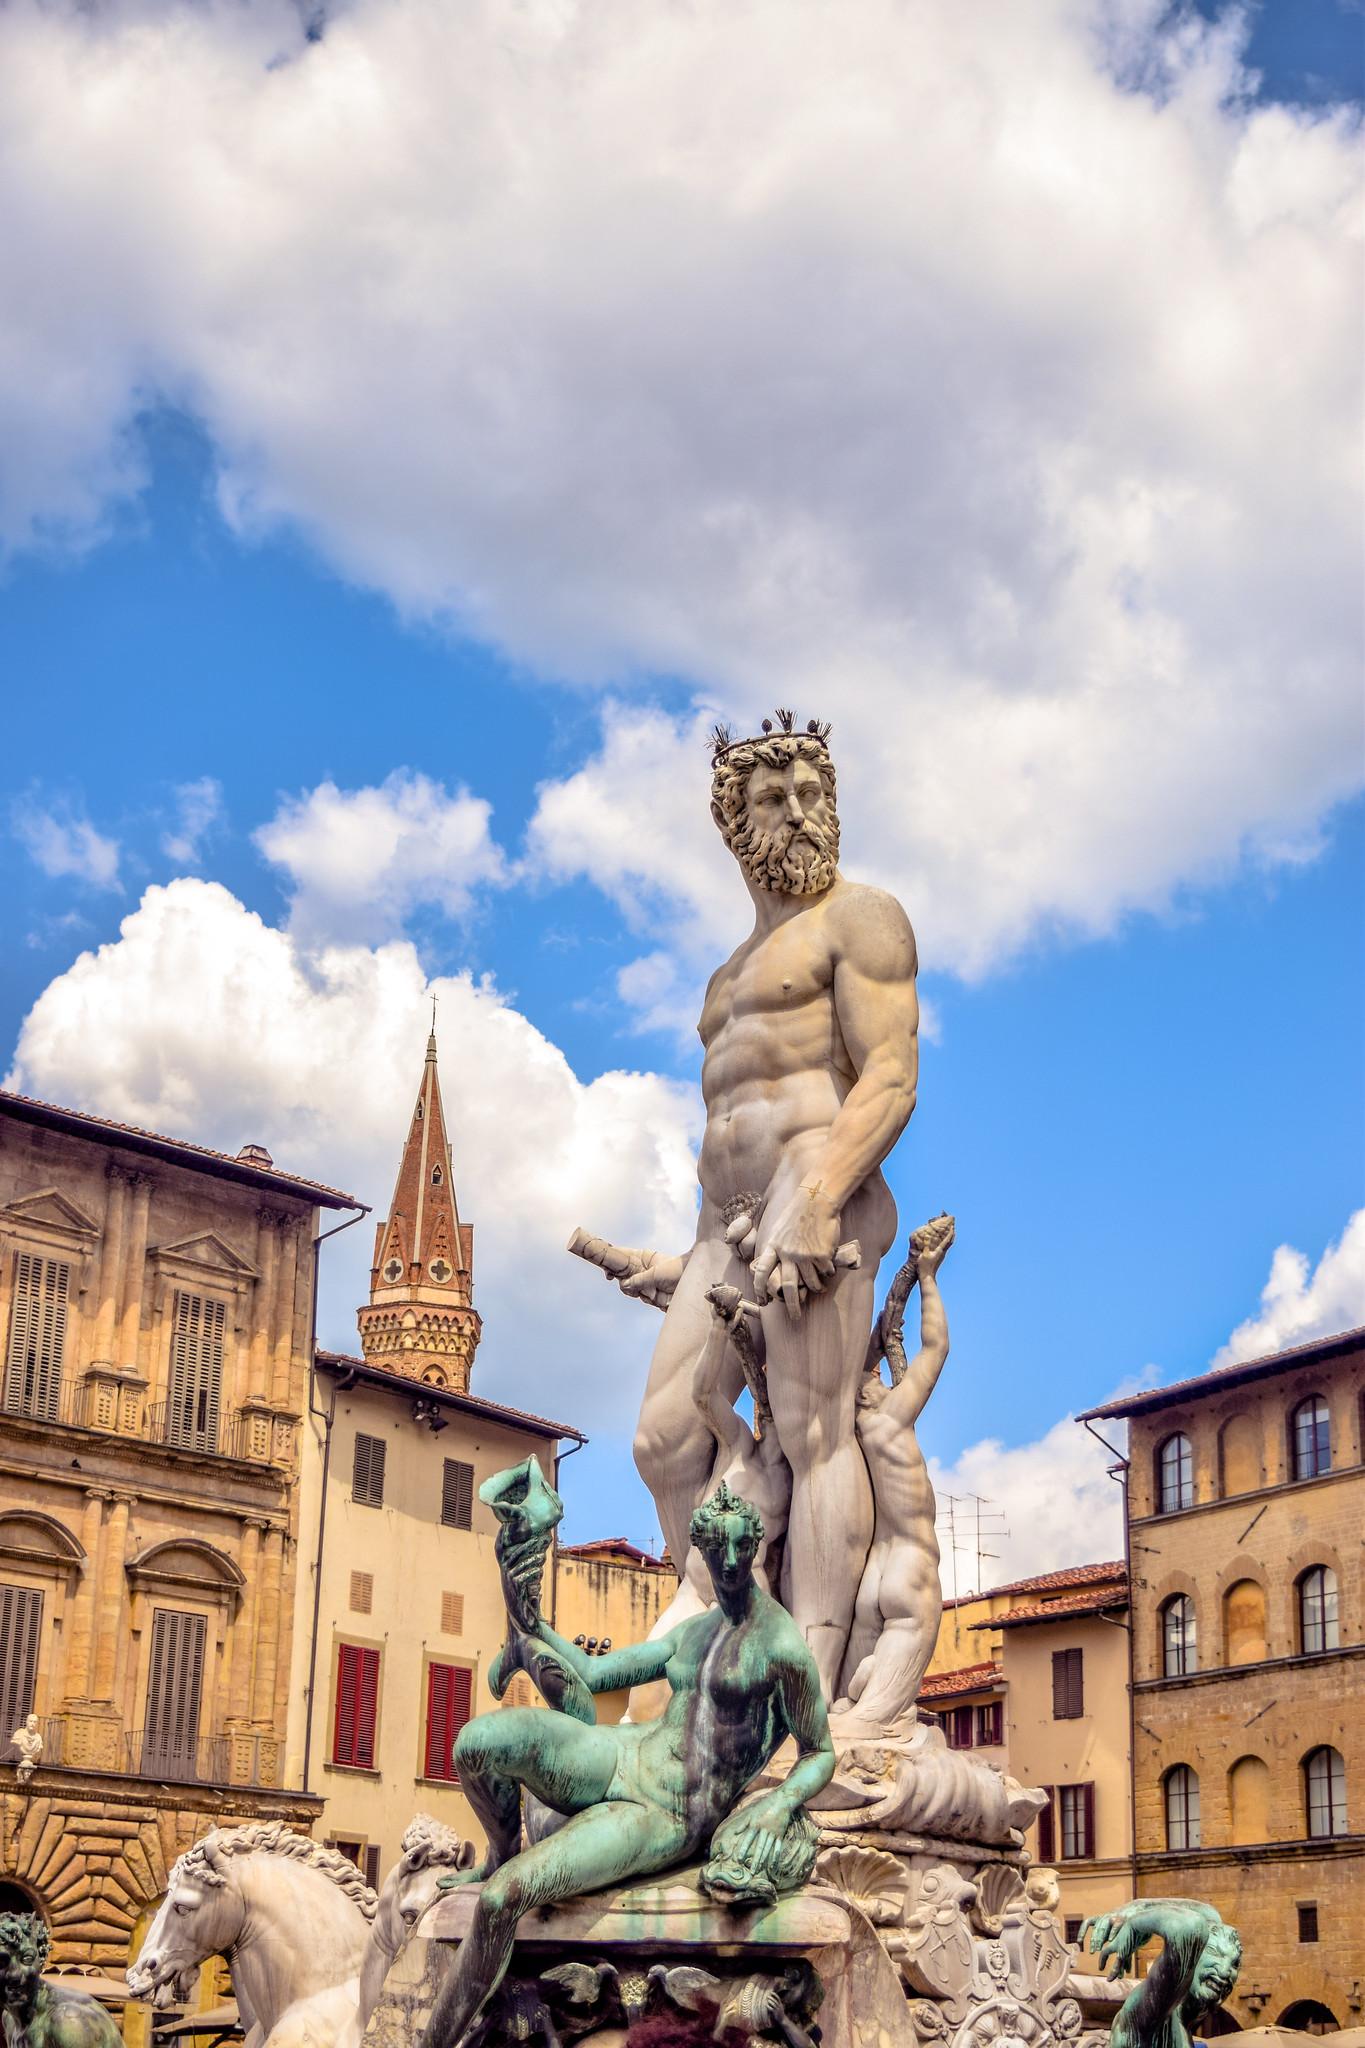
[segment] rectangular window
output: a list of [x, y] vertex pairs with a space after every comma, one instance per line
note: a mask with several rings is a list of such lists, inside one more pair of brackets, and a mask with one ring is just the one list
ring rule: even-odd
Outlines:
[[979, 1746], [994, 1746], [1003, 1743], [1003, 1702], [997, 1700], [980, 1706], [976, 1710], [975, 1740]]
[[163, 1435], [166, 1442], [181, 1448], [213, 1453], [218, 1449], [219, 1417], [224, 1357], [226, 1304], [177, 1289], [174, 1296], [168, 1387]]
[[150, 1662], [140, 1766], [140, 1773], [188, 1783], [196, 1778], [200, 1716], [207, 1628], [204, 1615], [154, 1608]]
[[338, 1650], [333, 1752], [332, 1761], [339, 1766], [374, 1769], [380, 1663], [380, 1650], [341, 1643]]
[[57, 1419], [66, 1328], [70, 1269], [69, 1263], [22, 1252], [15, 1259], [13, 1301], [2, 1405], [8, 1413], [49, 1420]]
[[359, 1840], [352, 1838], [334, 1838], [330, 1845], [360, 1869], [362, 1856], [362, 1845]]
[[33, 1707], [36, 1685], [43, 1602], [41, 1591], [8, 1584], [0, 1586], [0, 1731], [0, 1741], [6, 1740], [10, 1732], [20, 1726]]
[[1051, 1864], [1055, 1859], [1055, 1813], [1054, 1808], [1055, 1794], [1053, 1786], [1040, 1788], [1046, 1793], [1046, 1803], [1038, 1815], [1038, 1834], [1037, 1859], [1040, 1864]]
[[350, 1599], [350, 1611], [369, 1614], [372, 1610], [373, 1594], [373, 1577], [371, 1573], [355, 1570], [350, 1573]]
[[1082, 1717], [1084, 1712], [1083, 1653], [1080, 1647], [1052, 1653], [1053, 1719]]
[[453, 1635], [461, 1635], [463, 1631], [464, 1607], [464, 1595], [454, 1591], [444, 1591], [441, 1597], [441, 1631]]
[[354, 1449], [352, 1498], [358, 1504], [382, 1508], [384, 1498], [386, 1444], [383, 1439], [357, 1432]]
[[466, 1463], [448, 1458], [443, 1461], [443, 1473], [441, 1503], [441, 1521], [443, 1525], [468, 1530], [472, 1527], [473, 1467]]
[[1319, 1939], [1318, 1910], [1316, 1902], [1301, 1902], [1297, 1905], [1298, 1939], [1300, 1943], [1317, 1943]]
[[1079, 1944], [1083, 1919], [1078, 1916], [1074, 1917], [1068, 1916], [1064, 1923], [1064, 1941], [1069, 1946], [1075, 1946]]
[[1088, 1859], [1094, 1856], [1094, 1785], [1089, 1783], [1057, 1787], [1058, 1813], [1061, 1838], [1060, 1852], [1062, 1860]]
[[970, 1749], [973, 1745], [973, 1709], [969, 1706], [952, 1709], [946, 1717], [945, 1729], [948, 1746], [955, 1749]]
[[471, 1716], [473, 1675], [469, 1668], [433, 1661], [428, 1665], [427, 1708], [423, 1776], [453, 1782], [458, 1780], [453, 1753], [456, 1736]]

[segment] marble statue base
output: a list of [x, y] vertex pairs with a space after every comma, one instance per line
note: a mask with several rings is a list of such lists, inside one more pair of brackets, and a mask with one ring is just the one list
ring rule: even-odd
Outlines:
[[[1073, 1974], [1074, 1957], [1057, 1934], [1046, 1872], [1027, 1875], [1023, 1852], [923, 1838], [890, 1848], [845, 1839], [827, 1843], [811, 1884], [769, 1907], [738, 1910], [716, 1906], [699, 1890], [694, 1869], [658, 1881], [589, 1895], [523, 1920], [506, 1985], [470, 2040], [485, 2048], [518, 2042], [624, 2048], [636, 2041], [762, 2043], [850, 2048], [1101, 2048], [1112, 2002], [1110, 1987], [1095, 1976]], [[365, 2037], [365, 2048], [411, 2048], [427, 2026], [435, 1992], [471, 1920], [476, 1888], [447, 1893], [432, 1907], [393, 1965]]]

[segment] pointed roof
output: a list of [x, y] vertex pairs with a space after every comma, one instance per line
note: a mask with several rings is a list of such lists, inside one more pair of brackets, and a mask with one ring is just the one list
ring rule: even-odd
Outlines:
[[402, 1289], [405, 1298], [443, 1304], [469, 1300], [472, 1284], [468, 1233], [460, 1226], [450, 1147], [439, 1081], [436, 1037], [433, 1029], [428, 1038], [422, 1075], [408, 1127], [389, 1215], [378, 1231], [372, 1300]]

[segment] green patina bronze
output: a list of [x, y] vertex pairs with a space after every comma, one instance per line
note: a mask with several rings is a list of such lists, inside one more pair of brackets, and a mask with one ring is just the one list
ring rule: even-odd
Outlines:
[[1191, 2029], [1198, 2025], [1201, 2015], [1226, 2000], [1235, 1986], [1242, 1958], [1240, 1937], [1209, 1904], [1182, 1898], [1154, 1898], [1135, 1901], [1086, 1921], [1081, 1931], [1081, 1947], [1088, 1941], [1094, 1953], [1109, 1966], [1108, 1975], [1115, 1979], [1129, 1971], [1140, 1948], [1151, 1938], [1161, 1938], [1165, 1948], [1123, 2004], [1110, 2029], [1111, 2048], [1191, 2048]]
[[6, 2048], [122, 2048], [119, 2033], [108, 2013], [89, 1994], [44, 1983], [41, 1973], [51, 1944], [48, 1930], [38, 1915], [0, 1914], [0, 2016]]
[[[475, 1718], [461, 1731], [454, 1750], [462, 1785], [488, 1835], [489, 1852], [479, 1868], [442, 1879], [442, 1886], [481, 1882], [473, 1924], [437, 1997], [426, 2048], [457, 2048], [506, 1970], [521, 1915], [579, 1894], [665, 1872], [710, 1851], [701, 1881], [713, 1897], [737, 1904], [767, 1902], [804, 1881], [813, 1866], [817, 1834], [803, 1806], [831, 1780], [835, 1760], [815, 1662], [790, 1616], [755, 1581], [752, 1568], [764, 1531], [755, 1509], [722, 1486], [692, 1518], [691, 1535], [709, 1570], [717, 1604], [657, 1640], [591, 1658], [551, 1630], [540, 1612], [540, 1574], [560, 1504], [534, 1460], [487, 1483], [480, 1494], [499, 1516], [498, 1554], [508, 1595], [509, 1639], [499, 1657], [495, 1690], [519, 1667], [541, 1684], [551, 1710], [510, 1708]], [[581, 1715], [576, 1680], [588, 1695], [651, 1682], [666, 1677], [673, 1693], [662, 1719], [637, 1726], [601, 1726]], [[782, 1785], [745, 1800], [745, 1791], [790, 1735], [799, 1758]], [[523, 1793], [563, 1819], [539, 1840], [521, 1849]]]

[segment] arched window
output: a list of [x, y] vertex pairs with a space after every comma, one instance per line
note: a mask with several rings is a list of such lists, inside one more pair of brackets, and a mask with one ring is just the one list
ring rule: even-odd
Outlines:
[[1162, 1674], [1169, 1677], [1188, 1675], [1197, 1669], [1197, 1644], [1195, 1602], [1187, 1595], [1179, 1594], [1167, 1600], [1161, 1608], [1162, 1636]]
[[1292, 1468], [1294, 1479], [1310, 1478], [1331, 1470], [1330, 1416], [1326, 1401], [1314, 1394], [1296, 1406], [1291, 1419]]
[[431, 1183], [434, 1185], [440, 1185], [443, 1180], [443, 1172], [441, 1166], [438, 1164], [433, 1166], [431, 1173]]
[[1270, 1773], [1267, 1765], [1260, 1757], [1244, 1756], [1235, 1762], [1228, 1775], [1230, 1822], [1230, 1840], [1233, 1845], [1261, 1844], [1270, 1839], [1269, 1816]]
[[1169, 1850], [1193, 1849], [1200, 1847], [1200, 1793], [1198, 1776], [1189, 1766], [1176, 1765], [1166, 1773], [1164, 1784], [1166, 1843]]
[[1340, 1645], [1337, 1580], [1331, 1567], [1318, 1565], [1304, 1572], [1297, 1582], [1300, 1649], [1305, 1655], [1337, 1649]]
[[1345, 1835], [1347, 1830], [1346, 1784], [1344, 1763], [1340, 1753], [1330, 1746], [1323, 1746], [1312, 1751], [1305, 1760], [1304, 1768], [1307, 1832], [1310, 1838], [1325, 1838]]
[[1228, 1588], [1223, 1599], [1224, 1633], [1224, 1660], [1229, 1666], [1262, 1661], [1268, 1655], [1266, 1594], [1262, 1586], [1254, 1580], [1243, 1578]]
[[1158, 1454], [1158, 1512], [1167, 1513], [1190, 1507], [1194, 1502], [1193, 1457], [1189, 1438], [1178, 1433], [1163, 1441]]
[[1228, 1417], [1219, 1434], [1220, 1491], [1224, 1498], [1255, 1490], [1263, 1481], [1261, 1436], [1255, 1415], [1243, 1412]]

